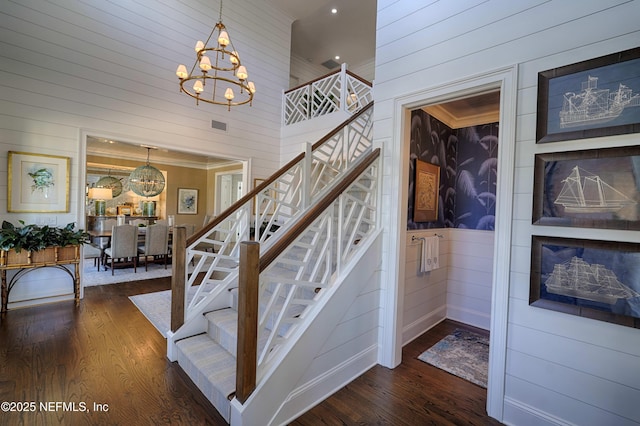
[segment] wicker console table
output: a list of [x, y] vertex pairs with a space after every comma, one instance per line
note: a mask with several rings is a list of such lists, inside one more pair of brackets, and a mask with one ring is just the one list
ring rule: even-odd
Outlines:
[[[11, 290], [20, 278], [32, 271], [40, 268], [49, 267], [54, 267], [62, 270], [69, 274], [73, 281], [75, 302], [76, 306], [79, 306], [80, 292], [80, 245], [60, 247], [48, 247], [39, 251], [30, 251], [22, 250], [19, 254], [12, 250], [0, 250], [1, 302], [0, 314], [5, 314], [7, 310], [9, 294]], [[7, 270], [18, 270], [18, 272], [7, 282]]]

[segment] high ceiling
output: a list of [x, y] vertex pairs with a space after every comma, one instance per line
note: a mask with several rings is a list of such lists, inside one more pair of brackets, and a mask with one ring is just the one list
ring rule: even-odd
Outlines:
[[[376, 0], [316, 0], [312, 1], [298, 0], [265, 0], [291, 17], [293, 21], [291, 37], [292, 41], [291, 50], [292, 55], [305, 59], [315, 65], [321, 65], [328, 61], [335, 61], [338, 65], [344, 62], [351, 66], [355, 66], [371, 60], [375, 55], [376, 17]], [[475, 121], [497, 121], [498, 114], [499, 94], [494, 93], [450, 102], [425, 108], [430, 113], [451, 126], [470, 125]], [[154, 150], [151, 155], [158, 163], [175, 164], [201, 164], [209, 167], [217, 165], [228, 164], [229, 160], [164, 150]], [[109, 151], [113, 152], [115, 142], [107, 143], [99, 139], [90, 139], [87, 148], [88, 153], [98, 155], [108, 155]], [[146, 150], [138, 146], [119, 142], [118, 152], [125, 155], [129, 158], [146, 159]], [[338, 10], [334, 15], [331, 11], [332, 7]], [[336, 55], [340, 56], [339, 60], [334, 59]]]
[[[356, 66], [372, 59], [375, 55], [376, 17], [376, 0], [316, 0], [312, 1], [296, 0], [266, 0], [294, 19], [291, 36], [292, 42], [291, 49], [292, 55], [305, 59], [316, 65], [321, 65], [327, 61], [333, 61], [339, 64], [344, 62], [351, 66]], [[330, 11], [334, 8], [338, 11], [334, 14]], [[336, 55], [341, 58], [336, 60]]]
[[[373, 58], [375, 54], [375, 34], [376, 0], [316, 0], [312, 1], [298, 0], [265, 0], [295, 20], [292, 26], [292, 55], [301, 57], [316, 65], [320, 65], [327, 60], [333, 60], [340, 64], [344, 62], [350, 65], [357, 65]], [[115, 152], [125, 157], [142, 161], [146, 160], [146, 151], [142, 146], [96, 138], [89, 138], [87, 146], [87, 154], [109, 156]], [[229, 160], [165, 150], [153, 150], [150, 155], [155, 162], [168, 164], [212, 166], [228, 164]], [[336, 14], [331, 13], [332, 8], [338, 9]], [[334, 59], [336, 55], [340, 56], [339, 60]]]

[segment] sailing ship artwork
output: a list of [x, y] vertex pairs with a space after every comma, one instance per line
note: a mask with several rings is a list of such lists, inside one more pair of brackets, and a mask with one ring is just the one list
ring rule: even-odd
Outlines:
[[632, 318], [631, 323], [640, 327], [640, 248], [639, 244], [552, 237], [542, 237], [534, 236], [532, 248], [537, 255], [532, 257], [532, 272], [532, 287], [530, 303], [534, 305], [598, 319], [616, 317], [623, 323]]
[[628, 146], [544, 154], [536, 154], [534, 176], [534, 201], [533, 223], [543, 225], [634, 230], [640, 231], [640, 146]]
[[614, 272], [603, 265], [596, 263], [591, 264], [574, 255], [570, 260], [554, 265], [553, 271], [545, 281], [546, 290], [550, 293], [572, 297], [613, 305], [619, 301], [634, 298], [638, 298], [640, 294], [620, 281]]
[[616, 212], [629, 205], [637, 204], [635, 201], [604, 181], [596, 174], [591, 173], [574, 165], [570, 175], [563, 180], [563, 185], [558, 196], [553, 203], [563, 206], [566, 213], [573, 213], [584, 214], [582, 213]]
[[619, 117], [625, 109], [640, 106], [640, 93], [634, 91], [629, 87], [621, 83], [613, 90], [606, 88], [598, 89], [598, 77], [588, 75], [586, 81], [582, 82], [582, 90], [578, 92], [566, 92], [563, 96], [563, 104], [559, 114], [560, 125], [562, 129], [574, 127], [594, 125], [609, 122]]

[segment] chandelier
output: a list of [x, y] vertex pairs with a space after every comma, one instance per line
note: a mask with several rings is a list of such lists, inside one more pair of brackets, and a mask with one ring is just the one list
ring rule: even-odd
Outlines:
[[165, 180], [163, 175], [160, 170], [150, 165], [149, 160], [149, 154], [151, 147], [146, 147], [148, 151], [146, 165], [137, 167], [129, 176], [129, 188], [135, 193], [141, 196], [150, 197], [158, 195], [164, 190], [165, 184]]
[[[180, 81], [180, 91], [196, 99], [196, 105], [201, 101], [219, 105], [226, 105], [229, 111], [231, 107], [251, 103], [256, 89], [254, 83], [247, 80], [248, 74], [245, 66], [241, 65], [240, 58], [231, 41], [225, 26], [222, 22], [222, 0], [220, 0], [220, 9], [219, 20], [214, 26], [206, 42], [198, 41], [195, 47], [197, 58], [190, 72], [187, 72], [186, 66], [182, 64], [178, 66], [176, 73]], [[215, 46], [212, 39], [216, 33]]]
[[117, 197], [121, 194], [123, 189], [121, 181], [115, 177], [111, 176], [109, 169], [109, 174], [99, 179], [96, 183], [96, 187], [104, 188], [108, 188], [112, 190], [112, 194], [113, 198]]

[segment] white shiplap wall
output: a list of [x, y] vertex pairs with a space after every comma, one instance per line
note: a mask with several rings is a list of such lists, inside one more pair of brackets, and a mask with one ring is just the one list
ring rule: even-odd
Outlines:
[[[218, 4], [195, 0], [174, 1], [128, 0], [101, 1], [57, 0], [44, 2], [39, 0], [0, 1], [0, 177], [0, 214], [3, 220], [37, 222], [43, 216], [33, 213], [7, 213], [7, 151], [23, 151], [67, 156], [71, 158], [70, 213], [55, 215], [58, 225], [74, 222], [83, 223], [81, 204], [84, 186], [82, 166], [84, 150], [81, 134], [112, 135], [126, 141], [150, 144], [171, 149], [252, 161], [252, 174], [265, 177], [278, 168], [280, 160], [280, 127], [281, 93], [288, 85], [291, 20], [264, 2], [241, 0], [224, 3], [223, 20], [258, 90], [252, 107], [244, 106], [229, 112], [223, 107], [204, 104], [197, 106], [192, 98], [178, 92], [178, 82], [174, 72], [180, 62], [192, 66], [195, 41], [207, 37], [218, 18]], [[37, 283], [53, 272], [47, 271], [24, 278], [13, 290], [11, 296], [14, 301], [58, 294], [69, 296], [70, 285], [65, 278]], [[211, 119], [228, 123], [227, 133], [211, 129]]]
[[[386, 178], [383, 196], [385, 205], [398, 205], [395, 190], [401, 181], [403, 156], [396, 136], [404, 118], [396, 112], [397, 99], [507, 67], [518, 65], [515, 147], [515, 185], [511, 188], [502, 188], [498, 196], [511, 195], [513, 199], [511, 229], [511, 255], [507, 302], [492, 307], [492, 315], [508, 316], [506, 328], [507, 343], [501, 356], [506, 359], [502, 401], [489, 412], [505, 423], [521, 425], [562, 424], [601, 425], [605, 424], [626, 425], [640, 424], [640, 330], [528, 306], [531, 234], [640, 242], [638, 232], [551, 228], [530, 225], [534, 153], [637, 144], [637, 135], [535, 145], [537, 72], [640, 46], [640, 2], [621, 0], [558, 1], [524, 0], [516, 2], [504, 0], [472, 0], [424, 3], [407, 0], [379, 0], [378, 4], [374, 138], [385, 145]], [[394, 285], [405, 286], [393, 282], [396, 235], [403, 232], [401, 214], [391, 208], [383, 213], [383, 223], [391, 224], [385, 235], [389, 252], [382, 256], [390, 262], [383, 264], [382, 300], [388, 300]], [[504, 237], [496, 232], [495, 244], [504, 244]], [[489, 395], [500, 386], [490, 381]]]
[[451, 230], [449, 234], [449, 263], [447, 281], [447, 318], [488, 330], [490, 329], [491, 302], [493, 271], [494, 231], [486, 231], [456, 228]]
[[[407, 232], [404, 265], [404, 285], [402, 321], [402, 342], [403, 346], [443, 320], [447, 317], [447, 290], [448, 268], [451, 261], [450, 256], [450, 229], [428, 229]], [[421, 244], [419, 240], [413, 241], [412, 236], [417, 238], [431, 236], [435, 233], [444, 236], [439, 243], [439, 262], [440, 268], [427, 272], [420, 272]]]
[[[402, 341], [405, 345], [438, 323], [446, 318], [489, 330], [491, 309], [493, 253], [493, 232], [464, 229], [446, 228], [415, 231], [407, 232], [404, 264], [403, 331]], [[439, 249], [440, 269], [428, 272], [420, 273], [421, 244], [417, 241], [412, 241], [413, 235], [417, 238], [435, 234], [443, 236], [439, 241]]]

